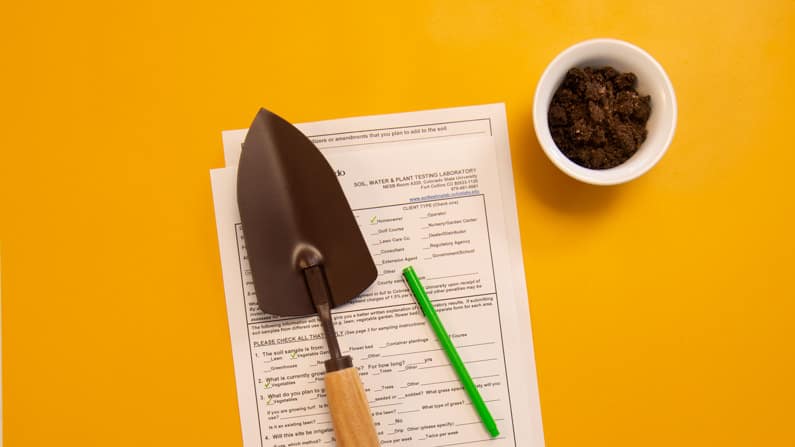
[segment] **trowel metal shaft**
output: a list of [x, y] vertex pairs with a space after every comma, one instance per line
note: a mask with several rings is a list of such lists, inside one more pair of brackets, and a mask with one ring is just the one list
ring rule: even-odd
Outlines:
[[327, 343], [329, 352], [331, 359], [340, 359], [342, 356], [331, 316], [331, 299], [326, 281], [326, 278], [321, 265], [314, 265], [303, 270], [311, 298], [313, 302], [320, 319]]

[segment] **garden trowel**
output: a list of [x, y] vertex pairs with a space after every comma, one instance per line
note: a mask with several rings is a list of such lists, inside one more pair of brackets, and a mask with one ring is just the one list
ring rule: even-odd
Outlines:
[[370, 447], [379, 445], [364, 389], [350, 356], [342, 356], [332, 322], [331, 309], [344, 304], [369, 287], [377, 277], [377, 271], [361, 232], [334, 171], [314, 144], [294, 126], [271, 112], [261, 109], [255, 118], [244, 141], [238, 167], [237, 190], [238, 203], [247, 253], [259, 306], [264, 313], [285, 316], [319, 315], [331, 358], [325, 362], [325, 384], [337, 445], [341, 447]]

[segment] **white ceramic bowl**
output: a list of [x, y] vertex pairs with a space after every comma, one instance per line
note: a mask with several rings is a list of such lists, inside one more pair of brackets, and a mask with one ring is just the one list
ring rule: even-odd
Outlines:
[[[644, 50], [627, 42], [613, 39], [594, 39], [581, 42], [563, 51], [549, 64], [541, 77], [535, 92], [533, 114], [536, 135], [543, 149], [551, 161], [569, 176], [587, 183], [598, 185], [611, 185], [627, 182], [640, 176], [653, 167], [665, 153], [672, 140], [675, 131], [677, 116], [676, 100], [671, 82], [660, 64]], [[637, 76], [637, 91], [642, 95], [651, 95], [651, 114], [647, 124], [648, 135], [636, 153], [628, 160], [618, 166], [602, 170], [588, 169], [569, 160], [554, 143], [548, 126], [548, 109], [553, 96], [569, 69], [576, 67], [583, 68], [587, 66], [600, 67], [609, 65], [621, 72], [634, 72]]]

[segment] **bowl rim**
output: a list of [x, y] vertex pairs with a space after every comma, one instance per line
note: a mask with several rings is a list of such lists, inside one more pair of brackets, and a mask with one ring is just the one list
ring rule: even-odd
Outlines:
[[[614, 185], [628, 182], [639, 177], [655, 166], [667, 151], [673, 139], [677, 122], [677, 104], [673, 86], [667, 74], [659, 62], [643, 49], [631, 43], [622, 40], [611, 38], [595, 38], [582, 41], [568, 47], [559, 53], [546, 67], [537, 84], [534, 96], [533, 111], [533, 118], [536, 136], [542, 148], [551, 162], [572, 178], [594, 185]], [[578, 53], [589, 47], [595, 48], [614, 47], [622, 47], [637, 54], [659, 74], [663, 82], [664, 94], [670, 98], [671, 113], [668, 133], [663, 143], [656, 148], [654, 154], [643, 164], [634, 169], [622, 169], [623, 173], [613, 170], [618, 167], [601, 170], [589, 169], [575, 163], [566, 157], [553, 141], [551, 135], [546, 118], [548, 112], [549, 104], [541, 104], [539, 100], [542, 93], [542, 88], [551, 82], [557, 82], [557, 79], [551, 80], [552, 72], [562, 63], [568, 59], [572, 53]], [[550, 101], [555, 92], [550, 91]], [[620, 166], [626, 166], [623, 162]], [[577, 64], [576, 60], [573, 65]]]

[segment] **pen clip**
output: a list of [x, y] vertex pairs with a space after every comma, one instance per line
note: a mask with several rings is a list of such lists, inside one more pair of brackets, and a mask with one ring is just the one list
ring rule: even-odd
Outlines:
[[410, 286], [404, 274], [399, 275], [409, 291], [410, 296], [413, 298], [413, 301], [416, 305], [424, 317], [427, 317], [424, 311], [420, 305], [418, 300], [414, 292]]

